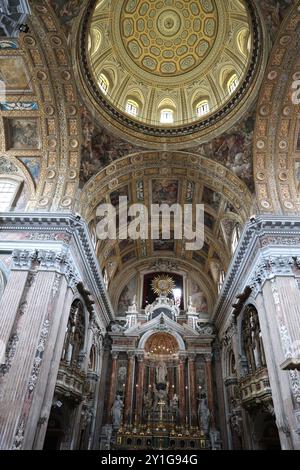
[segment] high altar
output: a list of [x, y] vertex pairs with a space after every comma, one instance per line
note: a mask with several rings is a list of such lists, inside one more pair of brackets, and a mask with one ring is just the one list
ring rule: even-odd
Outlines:
[[156, 300], [143, 311], [139, 312], [134, 298], [133, 305], [128, 309], [125, 326], [116, 323], [111, 326], [110, 336], [110, 371], [107, 375], [107, 390], [103, 423], [101, 444], [102, 448], [177, 449], [219, 449], [221, 445], [218, 431], [215, 425], [215, 409], [212, 378], [212, 344], [215, 338], [212, 325], [201, 322], [195, 309], [190, 302], [186, 312], [181, 312], [177, 303], [166, 295], [162, 289]]

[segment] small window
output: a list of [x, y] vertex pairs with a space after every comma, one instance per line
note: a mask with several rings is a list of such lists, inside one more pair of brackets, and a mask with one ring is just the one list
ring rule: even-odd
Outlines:
[[109, 85], [109, 84], [108, 80], [104, 74], [101, 74], [99, 78], [99, 86], [102, 92], [102, 93], [106, 95], [108, 93]]
[[219, 276], [218, 291], [219, 293], [222, 289], [225, 279], [225, 273], [222, 269]]
[[0, 179], [0, 211], [2, 212], [9, 211], [11, 208], [15, 199], [19, 186], [19, 182], [12, 180], [8, 180]]
[[137, 116], [138, 114], [138, 106], [136, 102], [129, 100], [128, 100], [126, 104], [126, 112], [129, 114], [133, 116]]
[[237, 75], [233, 75], [231, 79], [230, 79], [228, 83], [228, 87], [230, 94], [233, 94], [236, 90], [238, 88], [239, 82]]
[[103, 278], [104, 284], [106, 288], [107, 289], [108, 289], [109, 283], [109, 278], [108, 273], [106, 269], [104, 269], [103, 272]]
[[205, 115], [209, 113], [210, 110], [209, 103], [206, 101], [199, 103], [196, 108], [197, 116], [200, 117]]
[[234, 253], [238, 245], [241, 233], [241, 230], [239, 225], [236, 225], [234, 228], [232, 236], [232, 240], [231, 245], [232, 253]]
[[174, 123], [174, 114], [172, 110], [168, 109], [163, 109], [161, 112], [160, 122], [164, 124], [170, 124]]

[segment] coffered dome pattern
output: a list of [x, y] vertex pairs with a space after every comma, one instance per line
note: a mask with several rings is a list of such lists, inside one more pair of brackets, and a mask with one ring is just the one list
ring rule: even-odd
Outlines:
[[188, 72], [202, 63], [214, 45], [217, 35], [218, 13], [214, 1], [198, 2], [183, 1], [155, 2], [134, 2], [127, 0], [120, 15], [122, 40], [125, 49], [136, 64], [147, 72], [160, 76], [177, 76]]
[[204, 140], [206, 134], [223, 130], [238, 120], [241, 107], [251, 105], [251, 87], [260, 85], [257, 75], [262, 72], [264, 65], [264, 56], [259, 54], [263, 39], [258, 13], [252, 0], [231, 0], [227, 2], [217, 2], [213, 0], [169, 0], [165, 1], [125, 0], [113, 3], [108, 0], [89, 1], [89, 4], [79, 30], [80, 50], [80, 69], [81, 83], [86, 93], [86, 102], [92, 105], [100, 121], [123, 136], [148, 147], [161, 145], [161, 140], [172, 146], [174, 137], [184, 144]]

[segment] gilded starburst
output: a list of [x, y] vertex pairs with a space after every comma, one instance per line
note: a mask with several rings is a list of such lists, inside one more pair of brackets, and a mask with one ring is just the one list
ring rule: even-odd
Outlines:
[[160, 275], [156, 277], [152, 281], [151, 285], [153, 292], [158, 295], [166, 295], [171, 294], [173, 290], [175, 287], [175, 283], [171, 276], [164, 275]]

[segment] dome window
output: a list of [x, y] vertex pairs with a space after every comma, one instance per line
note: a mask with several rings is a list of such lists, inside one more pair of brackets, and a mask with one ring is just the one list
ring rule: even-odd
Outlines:
[[138, 110], [139, 108], [137, 103], [131, 100], [128, 100], [126, 104], [126, 112], [131, 115], [135, 117], [138, 115]]
[[198, 117], [201, 117], [209, 113], [210, 109], [210, 107], [208, 101], [202, 101], [204, 102], [200, 102], [196, 107], [196, 112]]
[[160, 122], [163, 124], [170, 124], [174, 123], [174, 115], [173, 110], [169, 109], [165, 109], [161, 110], [160, 118]]
[[236, 90], [238, 88], [239, 82], [238, 78], [236, 74], [234, 74], [231, 78], [228, 83], [228, 87], [230, 94], [233, 94]]
[[102, 93], [106, 95], [108, 92], [109, 86], [109, 82], [105, 75], [103, 74], [101, 74], [99, 78], [99, 86], [102, 92]]

